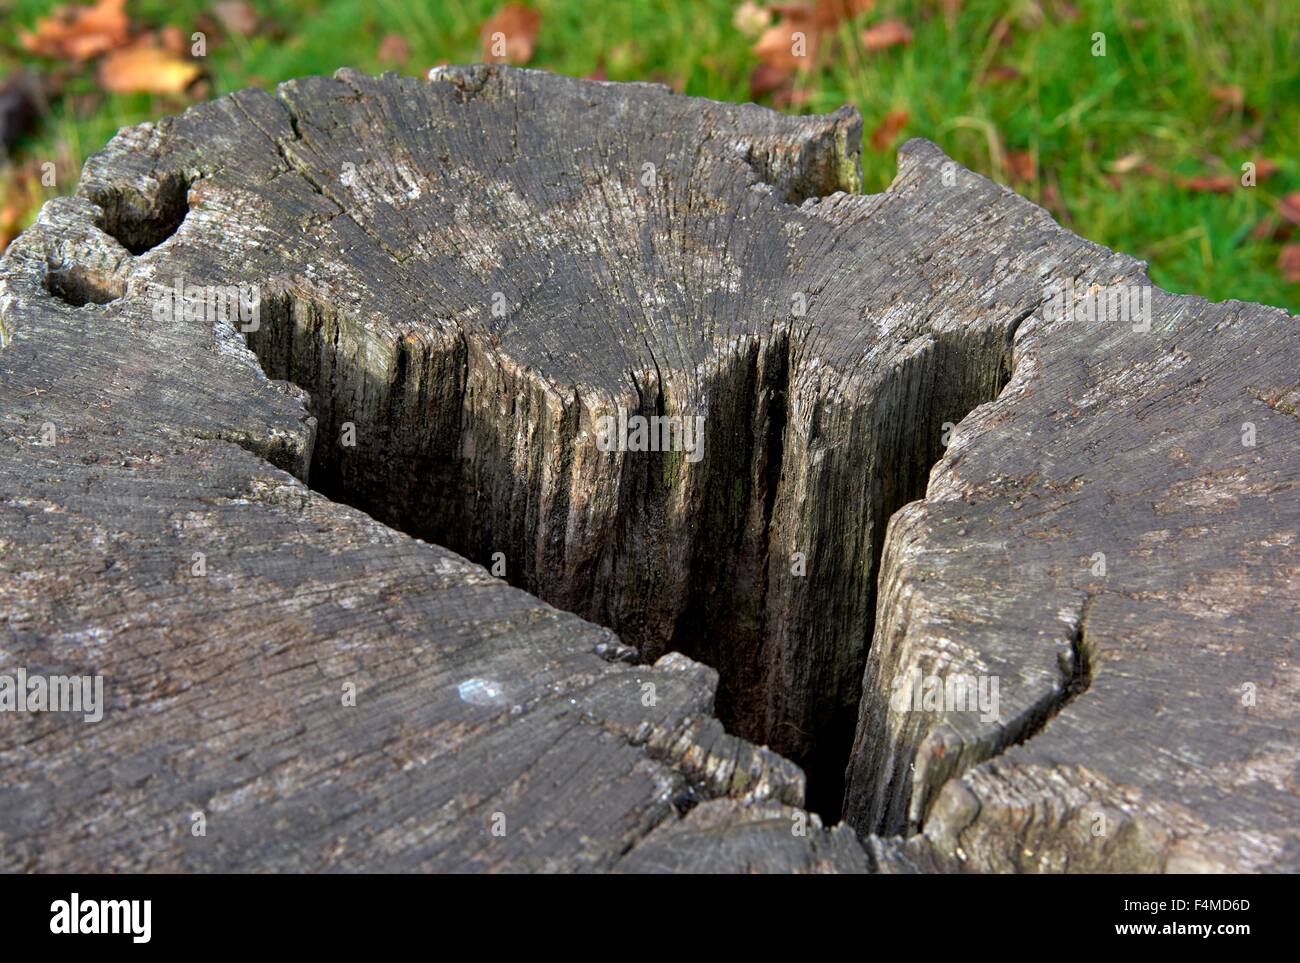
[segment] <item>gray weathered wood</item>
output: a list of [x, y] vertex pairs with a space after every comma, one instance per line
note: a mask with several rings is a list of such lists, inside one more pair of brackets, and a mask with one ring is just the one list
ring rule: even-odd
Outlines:
[[[1044, 313], [1053, 284], [1147, 284], [1142, 264], [1071, 235], [1031, 203], [959, 167], [923, 140], [905, 144], [889, 191], [858, 196], [856, 113], [801, 118], [681, 97], [655, 86], [590, 83], [501, 67], [437, 68], [428, 80], [341, 73], [238, 94], [121, 133], [87, 164], [76, 197], [51, 201], [1, 262], [0, 669], [105, 675], [110, 709], [93, 725], [55, 713], [0, 716], [0, 858], [7, 869], [861, 870], [1296, 868], [1298, 724], [1295, 711], [1296, 320], [1275, 309], [1154, 293], [1151, 329]], [[705, 417], [704, 455], [599, 451], [596, 419], [618, 411]], [[892, 684], [910, 671], [999, 677], [999, 714], [891, 710]], [[260, 327], [156, 315], [157, 292], [180, 278], [190, 286], [256, 285]], [[499, 559], [513, 588], [483, 570]]]

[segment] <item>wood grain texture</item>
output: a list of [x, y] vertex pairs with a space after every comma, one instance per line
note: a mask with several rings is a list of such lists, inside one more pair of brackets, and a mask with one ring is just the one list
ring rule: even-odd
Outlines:
[[[1054, 285], [1148, 285], [1142, 264], [1071, 235], [1036, 206], [911, 140], [888, 192], [856, 195], [861, 120], [850, 110], [803, 119], [678, 96], [658, 86], [593, 83], [501, 67], [437, 68], [427, 80], [350, 73], [235, 94], [120, 134], [87, 164], [76, 197], [52, 200], [0, 263], [0, 640], [0, 669], [104, 675], [109, 706], [100, 724], [51, 713], [0, 716], [0, 865], [7, 869], [842, 871], [1297, 868], [1296, 633], [1296, 320], [1277, 309], [1154, 293], [1151, 330], [1044, 311]], [[596, 424], [617, 411], [705, 418], [703, 455], [599, 450]], [[889, 696], [910, 671], [998, 677], [998, 713], [894, 711]], [[262, 296], [257, 330], [206, 317], [157, 318], [159, 289], [253, 284]], [[192, 813], [206, 814], [207, 836], [191, 836]], [[500, 557], [509, 585], [482, 569]]]

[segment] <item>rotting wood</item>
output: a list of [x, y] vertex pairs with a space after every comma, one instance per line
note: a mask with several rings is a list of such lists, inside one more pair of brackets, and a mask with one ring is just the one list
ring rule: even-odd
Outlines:
[[[438, 68], [428, 81], [349, 72], [241, 93], [121, 133], [87, 164], [76, 197], [53, 200], [0, 264], [4, 652], [0, 668], [105, 676], [109, 710], [91, 726], [55, 713], [5, 717], [0, 732], [0, 840], [10, 869], [677, 869], [846, 870], [1294, 868], [1297, 864], [1295, 665], [1296, 320], [1275, 309], [1151, 292], [1150, 326], [1053, 310], [1052, 292], [1150, 289], [1142, 264], [1071, 235], [1031, 203], [956, 165], [926, 141], [905, 144], [889, 191], [855, 195], [860, 121], [851, 110], [805, 119], [677, 96], [657, 86], [592, 83], [500, 67]], [[600, 450], [597, 425], [620, 410], [648, 417], [704, 418], [703, 456]], [[901, 680], [998, 679], [996, 712], [890, 707]], [[159, 314], [160, 293], [179, 283], [209, 302], [242, 285], [259, 297], [257, 319]], [[503, 570], [510, 587], [454, 553]]]

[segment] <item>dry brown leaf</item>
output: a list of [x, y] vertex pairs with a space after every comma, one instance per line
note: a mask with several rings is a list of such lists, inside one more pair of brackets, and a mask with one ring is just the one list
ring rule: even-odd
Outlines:
[[112, 51], [101, 63], [98, 72], [99, 82], [104, 89], [117, 93], [151, 93], [168, 94], [181, 92], [197, 79], [201, 72], [199, 65], [160, 47], [144, 44]]
[[162, 28], [159, 34], [161, 45], [166, 49], [178, 55], [186, 53], [189, 48], [189, 41], [184, 32], [180, 28], [173, 25], [167, 25]]
[[1300, 224], [1300, 192], [1292, 192], [1280, 199], [1278, 205], [1278, 213], [1289, 222], [1293, 224]]
[[874, 0], [817, 0], [813, 17], [818, 28], [824, 30], [834, 30], [842, 23], [860, 15], [871, 11], [875, 5]]
[[891, 19], [883, 21], [864, 30], [861, 35], [861, 40], [865, 49], [873, 52], [887, 49], [894, 46], [911, 44], [913, 33], [910, 27], [901, 20]]
[[1209, 92], [1210, 96], [1229, 110], [1238, 109], [1244, 107], [1244, 91], [1239, 85], [1210, 87]]
[[749, 79], [749, 88], [751, 98], [756, 100], [788, 86], [792, 83], [794, 75], [793, 71], [780, 68], [765, 62], [761, 62], [751, 72]]
[[1292, 283], [1300, 283], [1300, 243], [1291, 243], [1282, 246], [1278, 259], [1278, 267], [1286, 281]]
[[1009, 171], [1016, 180], [1028, 182], [1036, 180], [1037, 176], [1037, 165], [1034, 155], [1029, 151], [1013, 150], [1006, 153], [1006, 163]]
[[101, 0], [89, 8], [68, 6], [56, 8], [50, 16], [38, 19], [33, 32], [20, 31], [20, 43], [28, 51], [45, 56], [66, 58], [81, 62], [124, 45], [129, 41], [129, 22], [125, 9], [125, 0]]
[[883, 152], [890, 147], [910, 118], [910, 113], [904, 109], [896, 109], [887, 113], [871, 134], [870, 141], [872, 148], [879, 152]]
[[1250, 235], [1253, 240], [1260, 241], [1266, 241], [1273, 238], [1287, 230], [1286, 226], [1281, 224], [1275, 215], [1270, 214], [1255, 225]]
[[1002, 64], [991, 66], [980, 78], [980, 82], [983, 86], [993, 82], [1008, 82], [1020, 79], [1024, 76], [1021, 71], [1014, 67]]
[[805, 106], [811, 99], [813, 91], [806, 89], [801, 89], [785, 88], [774, 93], [772, 98], [773, 106], [784, 109]]
[[1181, 177], [1178, 182], [1182, 188], [1195, 192], [1227, 193], [1231, 191], [1237, 182], [1236, 176], [1229, 174], [1221, 175], [1201, 175], [1193, 177]]
[[403, 67], [407, 64], [411, 54], [409, 42], [401, 34], [389, 33], [381, 40], [377, 53], [378, 60], [383, 63]]
[[791, 12], [765, 31], [752, 48], [752, 52], [764, 63], [780, 70], [790, 72], [809, 69], [814, 62], [819, 32], [813, 28], [807, 10], [800, 13]]
[[258, 30], [258, 17], [256, 12], [246, 0], [222, 0], [212, 5], [212, 13], [228, 35], [250, 36]]
[[482, 26], [480, 35], [483, 46], [483, 59], [488, 62], [521, 65], [527, 64], [533, 56], [535, 41], [540, 28], [541, 16], [539, 11], [517, 3], [510, 3], [501, 7]]
[[1240, 107], [1244, 105], [1244, 89], [1237, 85], [1210, 87], [1209, 92], [1212, 98], [1235, 107]]

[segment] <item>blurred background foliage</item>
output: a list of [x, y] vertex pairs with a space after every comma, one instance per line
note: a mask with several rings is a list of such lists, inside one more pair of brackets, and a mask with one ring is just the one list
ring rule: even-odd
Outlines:
[[[42, 199], [74, 190], [79, 166], [121, 126], [179, 111], [196, 100], [345, 66], [418, 75], [438, 63], [499, 59], [588, 78], [660, 81], [688, 94], [733, 101], [755, 100], [789, 112], [824, 112], [852, 102], [865, 118], [863, 166], [867, 191], [883, 190], [895, 174], [895, 146], [910, 135], [933, 139], [958, 161], [1029, 196], [1083, 236], [1150, 261], [1153, 280], [1171, 290], [1266, 302], [1295, 310], [1300, 303], [1300, 56], [1300, 3], [1296, 0], [1095, 2], [1088, 0], [811, 0], [787, 3], [723, 0], [349, 0], [112, 0], [62, 5], [42, 0], [0, 0], [0, 130], [7, 153], [0, 167], [0, 247], [31, 221]], [[1245, 164], [1253, 165], [1255, 186], [1242, 185]]]

